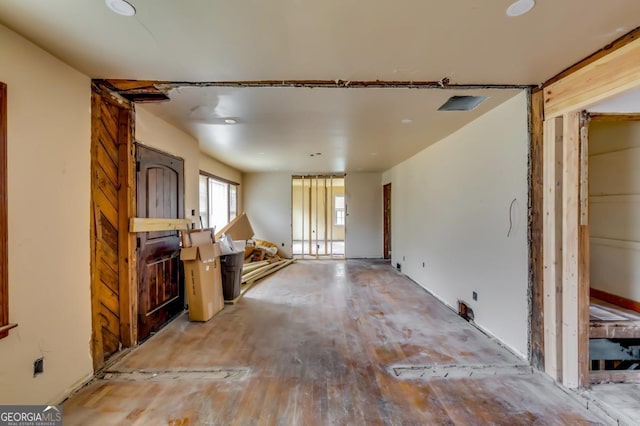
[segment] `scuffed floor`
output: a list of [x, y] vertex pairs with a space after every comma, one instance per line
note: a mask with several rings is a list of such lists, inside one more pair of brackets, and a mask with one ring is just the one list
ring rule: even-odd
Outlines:
[[64, 403], [64, 424], [281, 425], [553, 425], [604, 424], [602, 420], [518, 358], [467, 323], [440, 302], [385, 263], [361, 261], [300, 261], [257, 284], [238, 305], [228, 306], [208, 323], [190, 323], [184, 315], [112, 366], [105, 378], [92, 383]]

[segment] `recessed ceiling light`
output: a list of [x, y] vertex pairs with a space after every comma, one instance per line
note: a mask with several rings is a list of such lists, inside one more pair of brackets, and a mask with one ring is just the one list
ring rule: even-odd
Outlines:
[[410, 124], [414, 121], [413, 120], [408, 118], [405, 118], [400, 121], [404, 124]]
[[123, 16], [133, 16], [136, 14], [136, 10], [134, 6], [128, 2], [124, 0], [105, 0], [106, 4], [109, 8], [113, 12]]
[[236, 124], [237, 122], [237, 120], [229, 118], [227, 119], [226, 119], [223, 121], [227, 124]]
[[535, 5], [535, 0], [518, 0], [512, 4], [508, 7], [506, 12], [508, 16], [513, 17], [520, 16], [530, 11]]

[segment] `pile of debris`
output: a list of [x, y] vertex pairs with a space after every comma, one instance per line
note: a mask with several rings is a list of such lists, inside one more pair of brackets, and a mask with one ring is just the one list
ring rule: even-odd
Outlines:
[[242, 269], [242, 276], [241, 283], [251, 285], [255, 282], [293, 263], [294, 259], [288, 259], [281, 257], [281, 253], [276, 244], [263, 240], [253, 239], [254, 233], [250, 223], [245, 213], [242, 213], [216, 234], [216, 240], [221, 241], [228, 241], [231, 250], [240, 250], [244, 249], [244, 263]]

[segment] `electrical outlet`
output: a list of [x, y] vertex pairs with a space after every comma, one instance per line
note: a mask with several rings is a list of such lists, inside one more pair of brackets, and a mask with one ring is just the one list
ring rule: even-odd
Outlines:
[[478, 296], [477, 292], [473, 291], [472, 294], [472, 298], [475, 302], [476, 301], [478, 300]]
[[403, 257], [403, 261], [405, 261], [406, 260], [404, 255]]
[[44, 361], [43, 357], [39, 357], [41, 358], [36, 359], [33, 364], [33, 376], [35, 377], [40, 374], [44, 373]]
[[422, 266], [424, 269], [425, 265], [425, 262], [422, 262]]

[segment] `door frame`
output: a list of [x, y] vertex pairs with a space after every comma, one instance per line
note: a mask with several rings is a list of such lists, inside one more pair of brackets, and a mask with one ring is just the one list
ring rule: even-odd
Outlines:
[[[589, 242], [587, 145], [588, 141], [582, 112], [594, 104], [640, 87], [640, 29], [636, 29], [598, 52], [567, 70], [543, 85], [544, 111], [531, 117], [536, 124], [544, 123], [543, 156], [533, 160], [542, 162], [545, 177], [541, 194], [545, 209], [543, 230], [544, 252], [543, 256], [544, 272], [542, 284], [544, 291], [544, 359], [545, 371], [568, 388], [585, 388], [590, 386], [588, 348], [589, 330]], [[557, 158], [556, 143], [562, 144], [562, 159]], [[561, 178], [562, 193], [558, 194], [555, 188]], [[562, 119], [562, 134], [558, 135], [558, 119]], [[532, 330], [532, 337], [541, 330]], [[561, 237], [557, 231], [561, 226]]]

